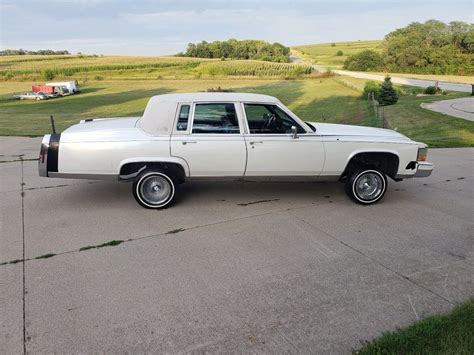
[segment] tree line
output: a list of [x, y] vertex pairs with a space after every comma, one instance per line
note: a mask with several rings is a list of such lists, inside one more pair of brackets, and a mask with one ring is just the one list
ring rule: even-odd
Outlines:
[[71, 53], [70, 52], [66, 50], [62, 50], [56, 51], [48, 49], [42, 50], [33, 51], [21, 49], [8, 49], [0, 51], [0, 56], [22, 55], [68, 55]]
[[467, 75], [474, 74], [474, 25], [458, 21], [447, 24], [436, 20], [430, 20], [423, 23], [414, 22], [405, 27], [397, 29], [386, 35], [378, 51], [374, 50], [365, 50], [347, 58], [344, 64], [344, 69], [359, 71], [378, 71], [427, 74], [444, 74]]
[[224, 59], [228, 58], [233, 59], [249, 59], [276, 62], [289, 62], [289, 55], [290, 51], [288, 47], [286, 47], [279, 43], [270, 43], [260, 40], [242, 40], [230, 39], [226, 41], [219, 41], [209, 42], [203, 41], [197, 44], [189, 43], [185, 52], [177, 54], [177, 56], [209, 58], [219, 58]]

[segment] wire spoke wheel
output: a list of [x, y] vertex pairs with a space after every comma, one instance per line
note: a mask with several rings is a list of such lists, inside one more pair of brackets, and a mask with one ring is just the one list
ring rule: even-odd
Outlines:
[[387, 188], [387, 179], [385, 174], [381, 171], [375, 168], [359, 168], [351, 174], [346, 182], [346, 192], [351, 199], [358, 203], [368, 205], [379, 201], [385, 193]]
[[157, 171], [146, 171], [139, 176], [135, 182], [133, 189], [134, 195], [137, 200], [143, 207], [156, 209], [159, 208], [165, 208], [172, 203], [175, 195], [175, 184], [172, 178], [165, 173]]
[[357, 194], [361, 199], [369, 201], [374, 199], [379, 196], [383, 189], [384, 183], [382, 179], [379, 174], [371, 173], [367, 173], [360, 176], [357, 180], [355, 184], [355, 189]]

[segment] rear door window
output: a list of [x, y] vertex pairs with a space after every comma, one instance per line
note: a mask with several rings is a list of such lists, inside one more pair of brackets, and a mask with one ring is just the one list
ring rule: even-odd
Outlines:
[[194, 134], [236, 134], [240, 133], [239, 125], [235, 105], [232, 103], [204, 103], [195, 105], [192, 132]]

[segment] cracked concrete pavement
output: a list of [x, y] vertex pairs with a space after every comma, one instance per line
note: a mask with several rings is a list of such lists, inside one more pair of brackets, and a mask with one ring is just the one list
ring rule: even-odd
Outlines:
[[[78, 180], [45, 179], [37, 176], [38, 138], [1, 137], [0, 166], [1, 221], [0, 262], [20, 261], [0, 266], [0, 348], [7, 353], [36, 352], [148, 351], [171, 352], [349, 352], [363, 341], [432, 314], [448, 311], [456, 304], [474, 296], [473, 182], [474, 178], [474, 149], [432, 149], [429, 158], [437, 168], [431, 177], [391, 183], [383, 202], [374, 206], [359, 206], [348, 200], [340, 183], [192, 183], [183, 185], [183, 192], [176, 206], [161, 212], [142, 209], [133, 199], [129, 184]], [[103, 245], [115, 240], [117, 245]]]

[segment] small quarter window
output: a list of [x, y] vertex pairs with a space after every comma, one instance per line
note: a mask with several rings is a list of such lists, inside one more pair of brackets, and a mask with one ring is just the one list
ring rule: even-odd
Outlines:
[[186, 131], [188, 126], [189, 115], [190, 109], [190, 105], [182, 105], [180, 108], [180, 110], [177, 125], [177, 131]]

